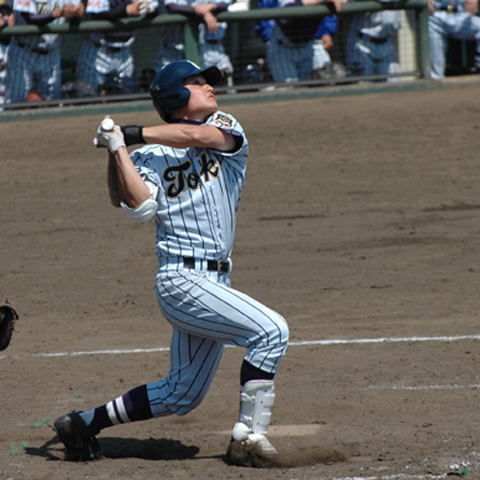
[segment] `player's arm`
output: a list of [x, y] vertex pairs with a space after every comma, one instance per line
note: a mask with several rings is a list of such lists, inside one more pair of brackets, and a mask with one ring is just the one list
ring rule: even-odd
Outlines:
[[130, 158], [126, 147], [121, 147], [113, 154], [116, 162], [117, 171], [118, 187], [121, 200], [130, 208], [133, 209], [137, 208], [149, 198], [151, 194], [150, 190], [136, 169]]
[[[116, 198], [118, 193], [118, 203], [123, 202], [130, 209], [135, 210], [147, 201], [152, 198], [152, 193], [147, 185], [136, 169], [129, 155], [121, 128], [114, 124], [113, 120], [107, 115], [98, 128], [93, 142], [96, 147], [106, 147], [110, 150], [109, 157], [109, 162], [113, 161], [113, 168], [108, 173], [115, 178], [109, 178], [109, 189], [113, 184]], [[134, 216], [133, 218], [141, 219]], [[117, 206], [117, 198], [115, 203]]]
[[161, 125], [142, 128], [144, 143], [155, 144], [159, 144], [175, 148], [187, 148], [191, 147], [210, 148], [225, 152], [232, 151], [238, 146], [234, 136], [212, 125], [194, 125], [183, 123], [175, 123], [173, 124]]

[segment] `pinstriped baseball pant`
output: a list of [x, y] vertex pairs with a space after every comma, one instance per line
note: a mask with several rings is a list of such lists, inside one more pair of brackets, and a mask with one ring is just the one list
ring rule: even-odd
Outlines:
[[288, 327], [283, 317], [254, 299], [229, 287], [228, 275], [219, 275], [215, 272], [200, 272], [184, 269], [161, 269], [156, 280], [156, 291], [160, 309], [173, 328], [170, 352], [170, 371], [166, 378], [155, 383], [147, 384], [148, 397], [153, 417], [165, 416], [171, 414], [184, 415], [199, 405], [205, 396], [212, 381], [220, 361], [226, 343], [247, 348], [245, 360], [254, 366], [268, 373], [275, 373], [286, 350], [288, 341]]
[[276, 83], [282, 83], [308, 80], [313, 67], [313, 40], [307, 43], [288, 47], [279, 45], [276, 39], [273, 38], [267, 42], [267, 63], [272, 76]]
[[446, 61], [446, 54], [448, 47], [448, 37], [459, 39], [466, 39], [476, 41], [475, 48], [474, 62], [476, 67], [480, 69], [480, 17], [463, 12], [453, 13], [449, 13], [445, 11], [438, 11], [429, 17], [429, 36], [432, 67], [431, 77], [434, 79], [441, 79], [445, 77]]
[[9, 52], [8, 65], [6, 77], [5, 103], [21, 102], [24, 101], [35, 81], [35, 90], [45, 99], [49, 100], [60, 98], [61, 94], [61, 63], [60, 48], [56, 46], [46, 54], [42, 55], [34, 52], [28, 48], [23, 48], [18, 45], [18, 41], [14, 38], [9, 47]]
[[90, 84], [97, 92], [100, 86], [106, 83], [108, 74], [115, 74], [120, 77], [133, 79], [134, 75], [134, 62], [130, 47], [121, 47], [117, 52], [109, 53], [107, 45], [97, 45], [89, 38], [83, 42], [79, 55], [77, 69], [77, 74], [78, 80]]

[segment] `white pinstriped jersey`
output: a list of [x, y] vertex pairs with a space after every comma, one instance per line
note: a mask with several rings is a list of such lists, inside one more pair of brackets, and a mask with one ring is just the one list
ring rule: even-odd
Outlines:
[[[57, 8], [61, 8], [66, 5], [69, 4], [75, 5], [81, 3], [81, 0], [15, 0], [13, 8], [16, 14], [15, 17], [15, 25], [23, 25], [26, 23], [22, 16], [18, 13], [29, 13], [32, 15], [41, 15], [50, 13]], [[59, 45], [60, 39], [59, 34], [45, 34], [41, 35], [27, 36], [16, 37], [29, 48], [39, 48], [49, 50]], [[64, 17], [59, 18], [54, 20], [49, 24], [62, 24], [68, 20]]]
[[248, 152], [248, 144], [242, 127], [231, 115], [220, 112], [216, 112], [206, 120], [206, 124], [215, 126], [227, 132], [242, 138], [242, 147], [231, 154], [211, 149], [192, 147], [185, 149], [177, 149], [160, 145], [148, 145], [131, 153], [132, 160], [143, 179], [160, 187], [156, 199], [159, 206], [156, 217], [157, 233], [157, 255], [161, 258], [183, 256], [214, 260], [229, 257], [233, 248], [236, 214], [244, 182]]
[[[111, 9], [110, 0], [88, 0], [86, 8], [86, 13], [98, 13], [107, 11]], [[148, 0], [151, 5], [155, 8], [158, 8], [158, 0]]]

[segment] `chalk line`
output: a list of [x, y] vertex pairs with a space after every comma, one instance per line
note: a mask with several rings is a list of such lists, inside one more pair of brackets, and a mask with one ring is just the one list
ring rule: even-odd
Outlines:
[[[445, 336], [429, 337], [425, 336], [419, 337], [388, 337], [360, 339], [332, 339], [290, 342], [288, 347], [307, 346], [313, 346], [317, 345], [321, 346], [342, 345], [392, 343], [440, 342], [445, 343], [466, 340], [480, 340], [480, 335], [459, 335], [457, 336]], [[150, 353], [169, 352], [170, 347], [156, 347], [152, 348], [117, 349], [107, 350], [82, 351], [72, 352], [50, 352], [26, 354], [17, 355], [10, 357], [6, 355], [0, 356], [0, 360], [8, 358], [24, 356], [39, 357], [66, 357], [100, 355], [117, 355], [143, 353]], [[233, 347], [230, 344], [226, 347]]]

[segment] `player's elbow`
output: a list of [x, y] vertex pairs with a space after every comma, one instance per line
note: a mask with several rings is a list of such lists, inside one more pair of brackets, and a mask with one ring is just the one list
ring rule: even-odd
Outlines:
[[139, 222], [145, 222], [149, 220], [154, 217], [157, 212], [158, 208], [158, 203], [153, 198], [148, 198], [138, 206], [134, 208], [129, 207], [125, 202], [121, 202], [121, 206], [123, 209], [127, 217], [128, 217]]

